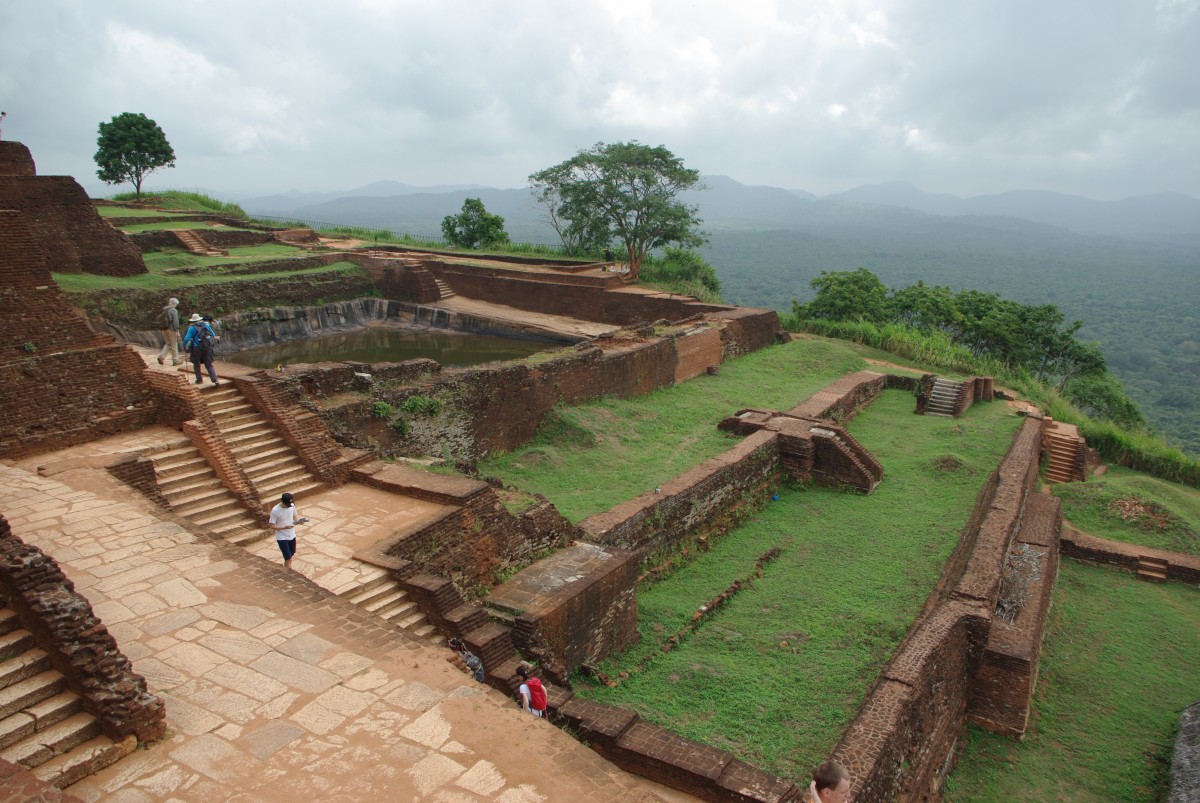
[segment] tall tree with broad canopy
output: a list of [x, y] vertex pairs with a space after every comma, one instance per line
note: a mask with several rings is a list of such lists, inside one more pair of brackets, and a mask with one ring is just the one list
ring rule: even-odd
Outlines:
[[175, 154], [164, 133], [157, 123], [141, 113], [123, 113], [112, 118], [111, 122], [99, 124], [98, 150], [95, 154], [94, 159], [99, 168], [96, 175], [107, 184], [133, 182], [139, 200], [144, 178], [156, 169], [175, 166]]
[[509, 243], [509, 236], [504, 229], [504, 217], [488, 212], [480, 198], [465, 198], [460, 214], [446, 216], [442, 222], [442, 231], [447, 242], [458, 247], [473, 248], [483, 248], [502, 243]]
[[672, 244], [689, 247], [703, 244], [697, 207], [687, 205], [677, 198], [682, 191], [701, 187], [699, 171], [686, 168], [680, 159], [663, 146], [652, 147], [631, 141], [610, 144], [598, 143], [560, 164], [532, 174], [529, 179], [534, 198], [547, 209], [549, 220], [559, 233], [565, 248], [593, 250], [614, 239], [622, 242], [627, 253], [631, 280], [635, 280], [649, 250]]

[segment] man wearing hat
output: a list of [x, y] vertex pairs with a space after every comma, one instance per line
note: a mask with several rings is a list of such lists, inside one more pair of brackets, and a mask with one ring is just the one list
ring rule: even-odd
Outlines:
[[170, 297], [160, 316], [160, 322], [163, 326], [162, 332], [164, 341], [164, 345], [157, 357], [158, 364], [163, 365], [166, 356], [170, 355], [173, 365], [180, 365], [182, 361], [180, 354], [180, 333], [179, 329], [180, 323], [178, 310], [179, 300], [174, 297]]
[[296, 540], [295, 525], [307, 523], [308, 519], [303, 517], [298, 517], [298, 512], [291, 493], [283, 493], [280, 502], [272, 508], [269, 518], [269, 527], [275, 531], [275, 537], [284, 559], [284, 567], [290, 570], [292, 560], [296, 551]]
[[214, 352], [214, 347], [217, 337], [210, 324], [198, 313], [193, 313], [188, 320], [190, 325], [184, 338], [184, 347], [189, 352], [195, 373], [195, 384], [202, 384], [201, 363], [205, 366], [212, 384], [218, 385], [218, 379], [213, 362]]

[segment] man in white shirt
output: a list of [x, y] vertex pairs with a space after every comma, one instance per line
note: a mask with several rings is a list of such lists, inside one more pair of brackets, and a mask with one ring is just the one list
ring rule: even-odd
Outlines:
[[296, 551], [296, 540], [295, 525], [307, 523], [308, 519], [299, 516], [291, 493], [283, 493], [279, 504], [275, 505], [270, 512], [269, 523], [270, 528], [274, 530], [277, 543], [284, 558], [284, 567], [290, 570], [292, 560]]

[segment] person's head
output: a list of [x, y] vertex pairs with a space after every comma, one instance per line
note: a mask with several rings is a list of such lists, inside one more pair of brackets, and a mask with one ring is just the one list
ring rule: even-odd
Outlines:
[[851, 784], [849, 776], [844, 767], [835, 761], [826, 761], [817, 767], [813, 772], [813, 780], [822, 803], [844, 803], [850, 800], [850, 792]]
[[448, 646], [452, 649], [456, 651], [462, 651], [465, 647], [464, 643], [459, 638], [455, 637], [451, 637], [448, 641]]
[[196, 323], [202, 321], [202, 317], [197, 313], [193, 313], [188, 320], [189, 323]]
[[211, 315], [204, 315], [203, 317], [202, 315], [202, 320], [206, 322], [213, 322], [215, 318]]
[[281, 497], [281, 504], [285, 507], [291, 507], [293, 504], [293, 495], [290, 493], [283, 493]]
[[516, 670], [519, 677], [523, 680], [528, 680], [530, 673], [528, 667], [521, 665]]
[[178, 298], [172, 297], [168, 299], [168, 305], [171, 307], [177, 307], [180, 303]]

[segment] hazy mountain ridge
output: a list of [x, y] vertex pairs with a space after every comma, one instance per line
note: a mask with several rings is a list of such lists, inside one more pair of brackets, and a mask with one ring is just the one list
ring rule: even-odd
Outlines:
[[[708, 190], [686, 194], [685, 201], [698, 204], [710, 242], [702, 251], [718, 271], [726, 298], [732, 303], [788, 309], [791, 300], [811, 297], [809, 282], [823, 270], [871, 269], [890, 287], [902, 287], [918, 281], [997, 292], [1025, 303], [1055, 303], [1071, 319], [1084, 319], [1083, 337], [1100, 341], [1113, 371], [1123, 379], [1152, 422], [1193, 454], [1200, 454], [1200, 402], [1194, 398], [1200, 374], [1200, 222], [1191, 223], [1200, 200], [1168, 194], [1106, 202], [1041, 193], [1009, 193], [961, 203], [952, 196], [917, 195], [963, 213], [939, 215], [903, 204], [884, 204], [862, 200], [882, 197], [869, 187], [816, 201], [776, 187], [751, 187], [724, 176], [704, 177]], [[255, 198], [242, 203], [249, 212], [389, 229], [401, 233], [439, 237], [441, 218], [459, 211], [465, 197], [480, 197], [490, 212], [502, 215], [513, 241], [552, 243], [558, 241], [526, 189], [462, 188], [444, 192], [412, 192], [383, 196], [345, 195], [288, 210], [260, 206]], [[1121, 210], [1169, 210], [1158, 215], [1163, 236], [1146, 236], [1143, 222], [1116, 226], [1102, 235], [1002, 213], [1022, 198], [1048, 200], [1047, 207], [1077, 211], [1087, 225], [1103, 229], [1105, 216]], [[902, 186], [882, 185], [895, 196], [909, 192]]]

